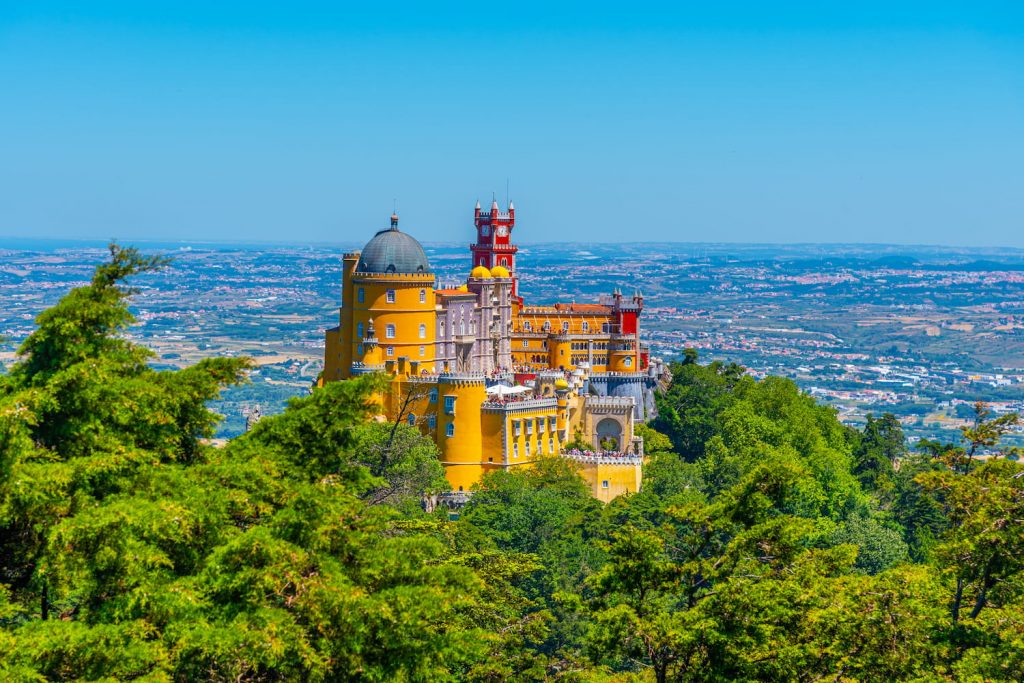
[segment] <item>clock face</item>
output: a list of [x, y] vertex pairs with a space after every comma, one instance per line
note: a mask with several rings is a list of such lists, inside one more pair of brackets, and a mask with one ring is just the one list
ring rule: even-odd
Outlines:
[[508, 228], [505, 226], [499, 226], [496, 230], [497, 235], [502, 237], [507, 236], [508, 232]]

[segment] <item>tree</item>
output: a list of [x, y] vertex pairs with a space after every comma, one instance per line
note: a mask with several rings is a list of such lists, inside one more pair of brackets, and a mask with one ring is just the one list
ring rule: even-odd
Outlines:
[[887, 493], [892, 489], [895, 472], [895, 465], [907, 455], [906, 441], [899, 421], [892, 413], [885, 413], [882, 417], [876, 420], [871, 414], [867, 414], [867, 421], [853, 452], [853, 470], [866, 490]]

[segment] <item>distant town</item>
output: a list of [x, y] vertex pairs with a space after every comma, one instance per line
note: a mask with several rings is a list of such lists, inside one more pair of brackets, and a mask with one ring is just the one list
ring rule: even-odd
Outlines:
[[[910, 439], [954, 440], [973, 413], [973, 402], [986, 401], [995, 413], [1024, 411], [1024, 250], [824, 245], [626, 244], [526, 244], [520, 247], [521, 290], [539, 304], [575, 295], [583, 302], [622, 286], [640, 285], [645, 298], [644, 335], [654, 355], [673, 361], [688, 347], [697, 349], [701, 360], [741, 363], [753, 376], [787, 376], [823, 403], [834, 406], [843, 422], [861, 425], [868, 413], [898, 415]], [[246, 414], [258, 406], [265, 415], [280, 411], [288, 398], [306, 392], [322, 369], [324, 329], [336, 324], [342, 254], [356, 244], [295, 246], [138, 243], [143, 250], [171, 255], [175, 261], [165, 272], [139, 279], [134, 308], [139, 323], [129, 332], [154, 351], [154, 364], [177, 367], [210, 355], [251, 355], [259, 365], [249, 385], [230, 390], [215, 408], [226, 417], [220, 432], [226, 437], [243, 431]], [[32, 330], [34, 317], [71, 287], [84, 283], [106, 252], [101, 244], [7, 241], [0, 248], [0, 364], [11, 364], [17, 344]], [[427, 252], [441, 286], [464, 279], [468, 266], [465, 245], [427, 245]], [[1009, 442], [1024, 446], [1024, 435], [1016, 433]]]

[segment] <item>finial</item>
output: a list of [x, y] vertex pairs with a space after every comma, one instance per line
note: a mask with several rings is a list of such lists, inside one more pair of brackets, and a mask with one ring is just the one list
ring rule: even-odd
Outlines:
[[509, 211], [515, 210], [514, 209], [514, 203], [510, 200], [509, 199], [508, 207]]
[[481, 209], [481, 205], [479, 199], [476, 202], [475, 208], [476, 210], [480, 210]]
[[391, 216], [391, 230], [397, 230], [398, 228], [399, 217], [395, 211]]

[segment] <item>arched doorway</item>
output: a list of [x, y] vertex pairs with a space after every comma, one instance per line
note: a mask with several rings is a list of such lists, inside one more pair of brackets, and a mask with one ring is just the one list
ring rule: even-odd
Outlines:
[[605, 418], [596, 424], [595, 435], [595, 446], [603, 450], [610, 451], [619, 451], [622, 440], [622, 428], [619, 422], [612, 418]]

